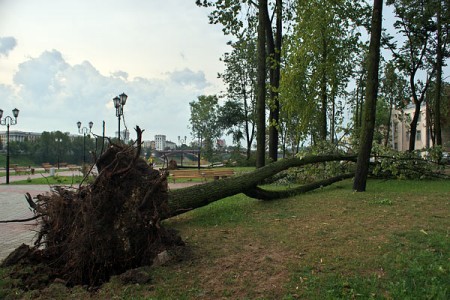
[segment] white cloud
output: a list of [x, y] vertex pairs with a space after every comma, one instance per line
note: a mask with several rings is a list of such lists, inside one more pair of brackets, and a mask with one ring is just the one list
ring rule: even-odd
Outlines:
[[174, 71], [170, 73], [169, 74], [170, 79], [179, 84], [185, 86], [191, 86], [197, 88], [202, 89], [208, 86], [209, 85], [206, 81], [205, 75], [204, 72], [200, 71], [195, 72], [187, 68], [184, 69], [179, 71]]
[[0, 37], [0, 57], [3, 56], [8, 56], [9, 52], [13, 50], [17, 44], [17, 42], [15, 38], [13, 37]]
[[153, 139], [154, 134], [165, 134], [170, 139], [175, 140], [177, 136], [189, 136], [188, 126], [190, 114], [189, 103], [202, 94], [219, 93], [222, 85], [216, 75], [224, 67], [219, 59], [228, 47], [220, 27], [208, 24], [207, 9], [197, 7], [194, 1], [167, 0], [163, 1], [143, 0], [124, 1], [120, 0], [61, 1], [47, 0], [0, 0], [0, 37], [14, 37], [14, 47], [9, 38], [9, 44], [0, 51], [1, 68], [0, 77], [0, 108], [7, 112], [16, 107], [21, 110], [16, 130], [33, 131], [39, 132], [60, 130], [73, 133], [77, 131], [76, 122], [94, 122], [94, 131], [100, 134], [102, 121], [106, 121], [106, 135], [113, 135], [117, 129], [117, 120], [111, 99], [124, 91], [129, 96], [125, 109], [126, 123], [130, 130], [137, 125], [145, 129], [144, 139]]
[[[117, 126], [117, 121], [111, 99], [124, 91], [129, 96], [125, 109], [125, 123], [130, 131], [137, 125], [146, 130], [144, 134], [144, 139], [153, 139], [155, 134], [166, 134], [169, 139], [175, 139], [179, 135], [189, 135], [189, 103], [205, 92], [205, 88], [212, 86], [205, 78], [204, 71], [193, 71], [187, 68], [180, 71], [176, 70], [168, 73], [166, 79], [152, 79], [140, 77], [128, 80], [128, 74], [123, 71], [118, 71], [108, 76], [102, 75], [90, 62], [85, 61], [80, 64], [70, 65], [64, 58], [63, 54], [56, 50], [46, 51], [35, 58], [31, 58], [20, 64], [18, 70], [14, 75], [14, 83], [17, 88], [15, 103], [21, 111], [20, 118], [21, 130], [26, 129], [32, 131], [53, 131], [58, 130], [72, 132], [76, 131], [75, 125], [78, 120], [86, 124], [90, 121], [94, 122], [94, 132], [100, 135], [102, 121], [106, 121], [107, 135], [114, 136]], [[0, 85], [0, 94], [9, 94], [13, 90], [12, 86]]]

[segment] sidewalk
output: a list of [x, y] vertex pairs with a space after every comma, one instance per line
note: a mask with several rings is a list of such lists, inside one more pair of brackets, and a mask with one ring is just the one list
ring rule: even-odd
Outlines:
[[[33, 197], [39, 194], [50, 192], [50, 187], [47, 185], [6, 185], [6, 176], [0, 177], [0, 220], [26, 219], [33, 216], [33, 215], [24, 196], [27, 191]], [[23, 243], [32, 245], [36, 236], [36, 221], [21, 223], [0, 223], [0, 261], [7, 257], [10, 253]], [[10, 175], [10, 182], [25, 180], [29, 177], [32, 178], [38, 178], [44, 176], [49, 176], [49, 172], [31, 175]], [[169, 183], [169, 189], [173, 189], [182, 188], [198, 184], [200, 182], [192, 183]], [[65, 176], [79, 175], [81, 173], [77, 171], [62, 171], [56, 173]]]
[[[28, 191], [33, 197], [39, 194], [44, 193], [49, 191], [49, 187], [45, 185], [0, 185], [0, 220], [22, 219], [32, 217], [33, 215], [25, 199], [24, 194]], [[0, 224], [0, 260], [2, 260], [12, 251], [23, 243], [30, 245], [33, 245], [33, 239], [35, 236], [36, 220], [24, 223], [10, 223]]]

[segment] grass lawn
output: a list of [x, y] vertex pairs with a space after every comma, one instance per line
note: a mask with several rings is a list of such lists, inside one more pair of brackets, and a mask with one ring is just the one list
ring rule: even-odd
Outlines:
[[9, 183], [12, 185], [38, 185], [42, 184], [49, 185], [64, 185], [79, 184], [82, 180], [85, 177], [76, 175], [72, 176], [61, 176], [57, 175], [53, 176], [46, 175], [45, 177], [34, 178], [25, 180], [17, 181], [13, 181]]
[[[450, 299], [450, 181], [391, 181], [369, 180], [367, 193], [353, 193], [351, 181], [346, 181], [303, 195], [281, 200], [263, 202], [240, 195], [233, 196], [165, 221], [164, 226], [178, 229], [190, 252], [185, 259], [155, 268], [151, 274], [153, 283], [146, 285], [121, 285], [115, 277], [90, 296], [94, 299], [351, 299]], [[89, 294], [80, 288], [70, 290], [58, 284], [38, 294], [18, 292], [18, 298], [25, 298], [37, 295], [43, 299], [52, 298], [85, 298]], [[2, 286], [8, 286], [8, 279], [0, 281], [0, 297]]]

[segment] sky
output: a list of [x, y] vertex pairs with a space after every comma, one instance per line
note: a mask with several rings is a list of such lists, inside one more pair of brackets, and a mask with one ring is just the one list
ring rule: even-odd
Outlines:
[[[143, 140], [153, 140], [156, 134], [165, 134], [168, 140], [178, 143], [178, 136], [187, 136], [187, 143], [192, 140], [189, 127], [190, 109], [189, 102], [196, 100], [199, 95], [217, 94], [225, 89], [217, 76], [225, 68], [219, 59], [229, 49], [226, 44], [230, 37], [224, 36], [219, 25], [208, 24], [208, 10], [196, 6], [193, 0], [0, 0], [0, 108], [4, 111], [3, 116], [12, 115], [12, 109], [16, 108], [20, 110], [18, 121], [10, 130], [38, 132], [58, 130], [78, 134], [77, 120], [87, 127], [91, 120], [94, 124], [92, 131], [96, 134], [101, 134], [104, 120], [107, 136], [114, 136], [117, 131], [118, 123], [112, 99], [123, 92], [129, 96], [124, 109], [125, 123], [133, 139], [136, 125], [144, 129]], [[2, 125], [0, 132], [7, 129]]]
[[[187, 137], [187, 144], [193, 140], [189, 127], [190, 109], [189, 102], [196, 100], [198, 96], [217, 94], [225, 89], [217, 74], [224, 71], [224, 66], [220, 59], [229, 48], [227, 44], [231, 37], [223, 35], [220, 25], [211, 25], [208, 21], [208, 10], [195, 5], [194, 0], [0, 0], [0, 107], [5, 115], [12, 115], [12, 109], [16, 108], [20, 110], [18, 122], [11, 130], [38, 132], [57, 130], [74, 134], [79, 133], [76, 124], [79, 120], [85, 128], [91, 120], [94, 124], [93, 133], [101, 135], [103, 120], [107, 136], [116, 136], [118, 122], [112, 99], [123, 92], [129, 96], [124, 109], [125, 124], [130, 132], [131, 138], [135, 137], [134, 127], [144, 128], [143, 140], [153, 140], [156, 134], [166, 135], [167, 139], [177, 143], [178, 136]], [[386, 6], [384, 26], [392, 22], [392, 8]], [[1, 125], [0, 131], [7, 130]], [[121, 130], [125, 126], [121, 121]]]

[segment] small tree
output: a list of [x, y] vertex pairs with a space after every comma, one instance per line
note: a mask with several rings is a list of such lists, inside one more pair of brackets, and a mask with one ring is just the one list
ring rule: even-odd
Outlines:
[[218, 115], [219, 105], [217, 96], [213, 95], [207, 96], [203, 95], [198, 97], [198, 101], [189, 102], [191, 114], [190, 120], [191, 124], [191, 132], [193, 136], [199, 138], [200, 145], [205, 147], [204, 155], [206, 159], [210, 160], [213, 154], [214, 140], [221, 136], [221, 130], [218, 119]]

